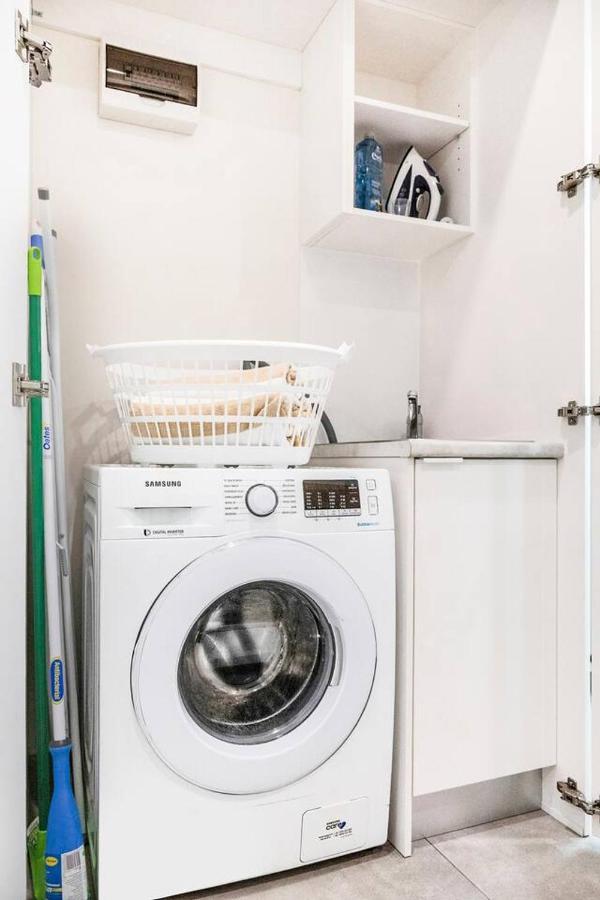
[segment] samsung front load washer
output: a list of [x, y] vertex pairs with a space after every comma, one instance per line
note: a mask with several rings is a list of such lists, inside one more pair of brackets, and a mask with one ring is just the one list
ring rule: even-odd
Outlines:
[[88, 829], [99, 900], [148, 900], [259, 876], [384, 843], [387, 837], [393, 722], [395, 620], [394, 529], [388, 474], [379, 470], [145, 468], [134, 466], [103, 466], [85, 470], [84, 587], [84, 752]]

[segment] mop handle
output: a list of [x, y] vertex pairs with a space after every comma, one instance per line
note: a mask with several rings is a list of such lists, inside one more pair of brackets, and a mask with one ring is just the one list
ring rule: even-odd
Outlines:
[[[32, 604], [33, 609], [35, 709], [37, 798], [40, 830], [46, 831], [50, 798], [49, 741], [46, 664], [46, 637], [44, 551], [42, 431], [42, 402], [40, 396], [32, 396], [29, 401], [29, 465], [30, 487], [30, 560]], [[31, 247], [28, 251], [29, 337], [28, 368], [30, 380], [41, 381], [41, 327], [42, 255], [39, 247]]]
[[56, 233], [52, 227], [50, 209], [50, 192], [45, 188], [38, 188], [38, 209], [44, 245], [44, 255], [49, 365], [50, 381], [52, 389], [51, 400], [54, 447], [55, 496], [57, 527], [57, 536], [61, 574], [63, 639], [64, 643], [65, 683], [69, 686], [68, 715], [68, 724], [72, 746], [72, 769], [76, 796], [82, 817], [84, 812], [84, 793], [82, 771], [82, 759], [79, 726], [79, 706], [77, 692], [78, 679], [74, 633], [74, 620], [69, 553], [67, 499], [61, 380], [59, 305], [56, 256]]
[[[48, 693], [51, 723], [51, 735], [54, 742], [62, 742], [68, 739], [67, 699], [67, 680], [65, 676], [64, 646], [60, 567], [54, 465], [53, 385], [50, 370], [47, 325], [46, 290], [43, 294], [41, 319], [42, 379], [50, 384], [50, 396], [42, 397], [42, 437], [44, 519], [45, 577], [47, 639]], [[42, 267], [45, 261], [42, 234], [32, 233], [30, 245], [40, 247], [42, 254]]]

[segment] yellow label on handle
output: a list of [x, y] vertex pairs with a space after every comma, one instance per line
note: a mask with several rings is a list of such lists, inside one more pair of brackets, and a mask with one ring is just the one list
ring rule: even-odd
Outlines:
[[30, 247], [28, 250], [28, 295], [41, 296], [42, 290], [42, 253], [39, 247]]

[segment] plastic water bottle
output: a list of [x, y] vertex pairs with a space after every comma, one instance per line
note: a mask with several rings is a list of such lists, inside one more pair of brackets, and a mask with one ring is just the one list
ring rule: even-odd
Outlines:
[[373, 135], [366, 135], [357, 145], [355, 151], [355, 187], [354, 204], [355, 208], [365, 209], [373, 211], [382, 211], [383, 155], [381, 147]]

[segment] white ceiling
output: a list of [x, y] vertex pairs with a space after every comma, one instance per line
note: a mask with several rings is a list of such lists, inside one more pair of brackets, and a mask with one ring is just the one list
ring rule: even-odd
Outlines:
[[120, 0], [127, 4], [148, 10], [169, 15], [204, 26], [292, 49], [301, 50], [309, 40], [335, 0]]
[[501, 0], [387, 0], [393, 5], [415, 10], [419, 12], [432, 15], [464, 25], [476, 26]]
[[[296, 50], [303, 49], [332, 5], [335, 0], [120, 0], [127, 4], [155, 12], [166, 14], [201, 25]], [[498, 0], [387, 0], [390, 4], [453, 20], [466, 25], [476, 25], [497, 4]]]

